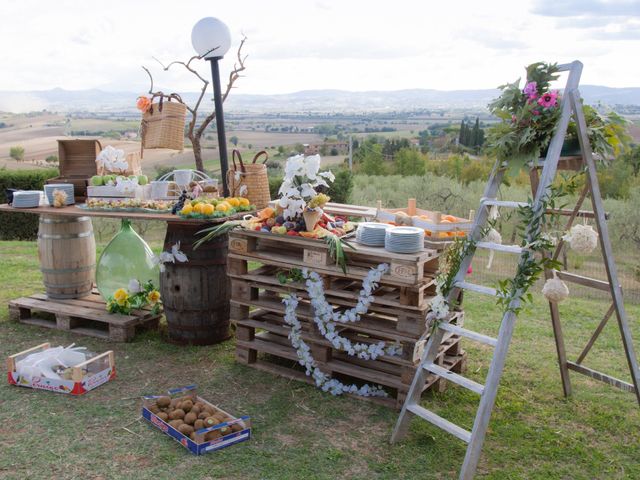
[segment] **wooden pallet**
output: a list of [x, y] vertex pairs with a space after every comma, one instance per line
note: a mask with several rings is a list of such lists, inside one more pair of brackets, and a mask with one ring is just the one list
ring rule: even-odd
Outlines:
[[43, 294], [37, 294], [16, 299], [9, 302], [9, 309], [10, 319], [21, 323], [57, 329], [118, 342], [127, 342], [132, 340], [135, 335], [137, 329], [156, 329], [162, 313], [153, 315], [149, 310], [138, 310], [129, 315], [111, 314], [106, 311], [104, 301], [95, 290], [91, 295], [77, 299], [52, 299]]
[[[314, 334], [306, 332], [301, 336], [310, 347], [314, 357], [322, 371], [348, 384], [354, 383], [359, 384], [365, 383], [385, 387], [390, 396], [386, 398], [367, 398], [372, 401], [397, 409], [401, 408], [418, 365], [405, 357], [404, 353], [401, 357], [382, 356], [374, 360], [363, 360], [352, 357], [331, 347], [329, 342]], [[251, 319], [235, 322], [237, 339], [236, 360], [253, 368], [313, 384], [313, 380], [305, 375], [304, 370], [298, 365], [298, 357], [288, 338], [289, 327], [277, 323], [275, 316], [258, 312]], [[461, 349], [459, 336], [448, 336], [441, 345], [437, 363], [448, 370], [461, 373], [466, 365], [466, 353]], [[443, 391], [446, 385], [439, 377], [431, 375], [423, 390]], [[345, 334], [343, 330], [342, 334], [354, 341], [366, 342], [366, 337]], [[371, 342], [381, 339], [369, 336]]]
[[[247, 365], [291, 378], [312, 382], [297, 365], [297, 355], [288, 338], [290, 327], [284, 322], [282, 297], [293, 292], [300, 299], [296, 312], [302, 328], [302, 338], [309, 346], [322, 371], [344, 381], [380, 385], [389, 389], [391, 397], [381, 402], [400, 409], [413, 378], [426, 333], [425, 317], [430, 308], [430, 302], [435, 295], [435, 273], [438, 268], [438, 252], [430, 250], [410, 255], [393, 254], [380, 248], [363, 247], [354, 242], [355, 251], [347, 250], [348, 270], [346, 274], [326, 258], [328, 254], [325, 242], [295, 237], [275, 237], [267, 233], [237, 231], [230, 234], [230, 252], [227, 268], [232, 283], [231, 320], [235, 324], [237, 341], [236, 360]], [[364, 361], [337, 350], [318, 332], [305, 284], [301, 282], [281, 283], [277, 274], [294, 269], [308, 268], [318, 273], [323, 280], [326, 300], [338, 311], [352, 308], [357, 302], [363, 279], [372, 267], [388, 262], [392, 267], [373, 294], [373, 301], [368, 311], [356, 322], [338, 326], [339, 334], [359, 343], [398, 342], [403, 349], [400, 356], [382, 356], [374, 360]], [[461, 349], [459, 336], [448, 335], [442, 342], [438, 363], [449, 370], [463, 369], [466, 355]], [[444, 383], [434, 376], [425, 388], [440, 388]], [[462, 325], [464, 314], [458, 311], [453, 322]]]

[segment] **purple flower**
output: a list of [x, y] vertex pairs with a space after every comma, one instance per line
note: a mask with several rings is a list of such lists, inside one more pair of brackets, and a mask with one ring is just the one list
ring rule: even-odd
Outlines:
[[523, 90], [523, 93], [530, 99], [536, 98], [537, 96], [537, 82], [533, 81], [528, 83], [527, 83]]

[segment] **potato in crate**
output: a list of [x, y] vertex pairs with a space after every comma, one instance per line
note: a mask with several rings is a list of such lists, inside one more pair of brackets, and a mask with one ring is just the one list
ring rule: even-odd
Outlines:
[[249, 416], [235, 417], [197, 395], [196, 386], [192, 385], [185, 387], [169, 390], [167, 395], [143, 397], [142, 416], [154, 426], [178, 442], [193, 454], [200, 455], [221, 449], [251, 439], [251, 422]]
[[81, 395], [115, 378], [115, 362], [113, 350], [96, 355], [81, 347], [51, 347], [49, 343], [44, 343], [30, 349], [9, 356], [7, 360], [8, 378], [8, 383], [13, 385], [75, 395]]

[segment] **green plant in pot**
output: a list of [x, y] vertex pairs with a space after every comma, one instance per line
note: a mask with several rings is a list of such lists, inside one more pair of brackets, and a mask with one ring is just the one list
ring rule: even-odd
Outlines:
[[[501, 86], [502, 94], [488, 106], [491, 112], [501, 120], [488, 130], [488, 148], [499, 160], [508, 162], [510, 170], [518, 170], [528, 163], [546, 155], [547, 150], [561, 115], [561, 92], [551, 89], [551, 83], [559, 77], [557, 64], [549, 64], [540, 62], [529, 65], [526, 69], [527, 75], [525, 85], [521, 89], [521, 79]], [[593, 153], [604, 164], [624, 150], [630, 139], [626, 132], [626, 121], [614, 112], [610, 112], [604, 115], [591, 106], [584, 105], [584, 110], [588, 136]], [[569, 124], [561, 156], [579, 155], [580, 151], [575, 122]]]

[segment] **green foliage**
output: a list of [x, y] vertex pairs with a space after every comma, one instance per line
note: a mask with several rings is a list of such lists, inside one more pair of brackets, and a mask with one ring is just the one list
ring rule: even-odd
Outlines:
[[45, 158], [45, 162], [54, 164], [58, 163], [58, 159], [59, 160], [57, 155], [50, 155]]
[[230, 136], [229, 142], [233, 144], [236, 148], [237, 147], [239, 140], [237, 136], [232, 136], [231, 138]]
[[395, 167], [396, 173], [403, 176], [418, 175], [424, 175], [426, 170], [425, 165], [425, 159], [423, 155], [415, 149], [409, 148], [402, 148], [395, 154]]
[[368, 175], [384, 175], [387, 171], [382, 151], [382, 145], [378, 144], [369, 145], [365, 144], [358, 151], [358, 160], [361, 164], [361, 172]]
[[[600, 157], [604, 164], [608, 164], [611, 159], [616, 157], [627, 150], [631, 139], [627, 132], [627, 121], [612, 110], [605, 115], [600, 114], [596, 109], [588, 105], [583, 105], [583, 109], [587, 128], [587, 133], [592, 151]], [[577, 138], [577, 131], [575, 122], [571, 121], [568, 127], [568, 136], [572, 138]]]
[[[46, 180], [58, 176], [58, 169], [18, 170], [12, 170], [0, 169], [0, 203], [6, 203], [6, 189], [11, 188], [27, 190], [42, 190]], [[26, 240], [35, 240], [37, 236], [38, 224], [38, 216], [32, 214], [0, 213], [0, 239], [7, 240], [15, 239]]]
[[601, 193], [603, 198], [608, 198], [625, 199], [629, 197], [630, 191], [634, 178], [632, 165], [625, 162], [622, 158], [618, 158], [611, 164], [610, 168], [603, 168], [598, 170], [598, 180], [600, 185]]
[[281, 176], [269, 176], [268, 178], [269, 182], [269, 186], [270, 194], [271, 199], [275, 199], [279, 197], [278, 192], [283, 181], [283, 177]]
[[621, 156], [621, 160], [627, 165], [631, 166], [634, 176], [638, 176], [640, 172], [640, 145], [633, 145], [628, 151]]
[[25, 151], [24, 147], [20, 146], [12, 146], [14, 147], [10, 147], [10, 149], [9, 153], [10, 157], [17, 161], [23, 161], [24, 159]]
[[354, 175], [347, 169], [343, 168], [333, 172], [335, 176], [335, 181], [331, 184], [327, 193], [330, 197], [332, 202], [337, 203], [349, 203], [354, 186]]
[[155, 180], [157, 180], [163, 176], [173, 171], [175, 168], [171, 166], [159, 165], [153, 166], [156, 173], [155, 176]]
[[304, 153], [305, 148], [303, 144], [301, 143], [296, 143], [294, 146], [294, 151], [300, 154]]

